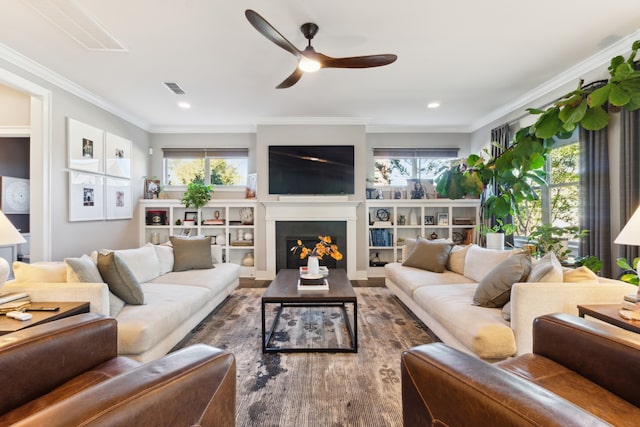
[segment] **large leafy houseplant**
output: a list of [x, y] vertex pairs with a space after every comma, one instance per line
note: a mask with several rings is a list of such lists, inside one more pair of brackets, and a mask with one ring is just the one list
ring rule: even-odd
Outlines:
[[609, 114], [623, 108], [630, 111], [640, 109], [640, 72], [635, 67], [635, 59], [640, 46], [640, 40], [633, 43], [631, 52], [628, 58], [618, 56], [612, 59], [609, 68], [610, 78], [587, 85], [580, 81], [577, 88], [562, 97], [547, 109], [528, 109], [529, 114], [540, 115], [535, 124], [521, 129], [516, 133], [511, 146], [494, 158], [485, 150], [484, 155], [472, 154], [444, 171], [437, 179], [437, 192], [454, 200], [468, 196], [480, 196], [491, 183], [495, 189], [492, 194], [488, 195], [482, 204], [483, 217], [504, 219], [519, 213], [518, 207], [522, 202], [537, 200], [535, 187], [546, 183], [546, 175], [543, 168], [550, 150], [558, 139], [567, 139], [578, 125], [587, 130], [601, 130], [609, 124]]
[[187, 209], [192, 206], [198, 209], [206, 204], [210, 201], [213, 190], [212, 186], [205, 184], [204, 180], [200, 175], [196, 175], [193, 180], [189, 183], [185, 192], [181, 200]]

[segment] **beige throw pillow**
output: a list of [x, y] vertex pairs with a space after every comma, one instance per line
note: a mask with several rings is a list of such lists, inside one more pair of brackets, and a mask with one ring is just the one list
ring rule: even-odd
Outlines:
[[598, 281], [598, 276], [592, 271], [584, 266], [573, 269], [566, 269], [563, 274], [563, 282], [583, 282], [594, 283]]
[[38, 262], [33, 264], [29, 264], [15, 260], [12, 265], [15, 279], [16, 282], [25, 283], [62, 283], [67, 281], [67, 265], [63, 262]]
[[502, 308], [510, 299], [511, 286], [515, 283], [524, 281], [528, 277], [531, 270], [531, 259], [528, 253], [517, 253], [503, 261], [493, 269], [481, 280], [476, 289], [474, 297], [474, 304], [485, 307], [496, 308]]
[[448, 258], [447, 269], [458, 274], [464, 275], [465, 260], [467, 252], [471, 245], [457, 245], [452, 248]]
[[507, 251], [503, 250], [497, 250], [484, 248], [474, 244], [467, 249], [467, 253], [465, 257], [464, 276], [477, 282], [481, 281], [483, 277], [504, 260], [518, 252], [511, 250]]
[[106, 254], [98, 253], [98, 268], [101, 274], [108, 286], [111, 292], [128, 304], [137, 305], [144, 304], [144, 295], [138, 281], [133, 273], [126, 263], [121, 259], [117, 253], [111, 252]]
[[211, 237], [191, 239], [172, 236], [170, 238], [174, 252], [174, 260], [173, 271], [176, 272], [194, 269], [209, 269], [214, 268], [211, 251]]
[[105, 282], [93, 260], [87, 255], [83, 255], [79, 258], [65, 258], [65, 263], [67, 266], [67, 282], [101, 283]]
[[540, 259], [533, 263], [531, 272], [526, 282], [563, 282], [562, 266], [556, 256], [553, 252], [549, 252]]
[[440, 273], [444, 272], [446, 269], [447, 262], [451, 248], [451, 244], [443, 242], [433, 242], [420, 237], [417, 240], [414, 248], [402, 265]]

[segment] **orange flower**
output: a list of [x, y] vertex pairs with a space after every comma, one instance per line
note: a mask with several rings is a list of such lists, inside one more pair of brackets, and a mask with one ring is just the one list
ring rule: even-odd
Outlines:
[[318, 236], [319, 241], [311, 249], [305, 246], [301, 240], [297, 240], [297, 245], [292, 247], [290, 251], [294, 253], [300, 250], [300, 259], [303, 259], [310, 255], [314, 255], [321, 259], [326, 255], [330, 256], [334, 259], [338, 261], [342, 259], [343, 255], [340, 253], [337, 245], [333, 244], [330, 236]]

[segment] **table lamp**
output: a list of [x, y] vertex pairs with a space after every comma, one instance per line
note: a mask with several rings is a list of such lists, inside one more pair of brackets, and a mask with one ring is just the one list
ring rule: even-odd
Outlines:
[[[1, 210], [0, 212], [0, 246], [4, 246], [20, 244], [27, 242], [24, 238], [4, 214]], [[10, 267], [8, 262], [4, 258], [0, 257], [0, 287], [3, 286], [9, 275]]]
[[[634, 213], [615, 240], [614, 239], [614, 243], [624, 245], [640, 246], [640, 206]], [[636, 304], [636, 311], [640, 311], [640, 304]], [[638, 296], [640, 299], [640, 286], [638, 292]]]

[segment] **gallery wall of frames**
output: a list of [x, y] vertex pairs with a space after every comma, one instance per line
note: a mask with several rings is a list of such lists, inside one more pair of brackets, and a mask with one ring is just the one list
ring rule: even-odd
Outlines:
[[133, 212], [132, 203], [131, 170], [132, 141], [68, 117], [67, 122], [67, 142], [69, 186], [69, 221], [89, 221], [131, 219]]

